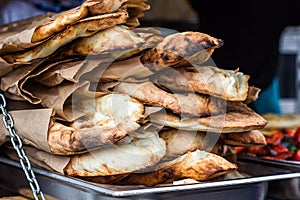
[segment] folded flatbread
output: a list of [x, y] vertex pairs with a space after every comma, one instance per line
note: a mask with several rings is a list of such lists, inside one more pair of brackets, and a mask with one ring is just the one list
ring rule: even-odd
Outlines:
[[166, 143], [167, 148], [166, 155], [163, 157], [167, 159], [172, 158], [174, 158], [173, 159], [184, 154], [188, 152], [191, 152], [196, 150], [200, 150], [204, 147], [205, 143], [205, 138], [206, 134], [202, 132], [193, 131], [189, 131], [173, 129], [169, 129], [167, 130], [161, 130], [163, 131], [159, 132], [159, 135]]
[[132, 173], [125, 177], [125, 178], [118, 181], [114, 182], [114, 184], [123, 185], [127, 184], [136, 185], [141, 185], [152, 186], [163, 183], [170, 183], [174, 181], [183, 179], [188, 178], [194, 179], [200, 181], [208, 180], [227, 173], [237, 168], [236, 165], [231, 163], [222, 157], [215, 154], [210, 153], [203, 151], [197, 150], [192, 152], [187, 153], [176, 159], [171, 161], [159, 164], [152, 168], [153, 169], [145, 173]]
[[172, 68], [159, 72], [152, 78], [152, 82], [164, 87], [174, 90], [192, 91], [198, 93], [206, 94], [214, 96], [230, 101], [243, 101], [247, 99], [248, 93], [248, 82], [249, 76], [242, 73], [237, 70], [226, 70], [222, 69], [212, 66], [201, 66], [197, 67], [188, 67], [172, 69]]
[[72, 156], [70, 161], [64, 170], [66, 175], [77, 176], [107, 176], [130, 173], [134, 171], [143, 169], [154, 165], [160, 161], [165, 154], [166, 150], [165, 142], [155, 132], [147, 133], [147, 137], [135, 137], [130, 135], [125, 138], [115, 145], [109, 146], [109, 147], [93, 151], [83, 154]]
[[159, 30], [156, 29], [151, 27], [139, 27], [141, 28], [136, 28], [132, 30], [137, 34], [142, 38], [143, 38], [145, 42], [145, 43], [139, 48], [143, 50], [152, 48], [155, 46], [164, 39], [164, 37]]
[[243, 146], [247, 147], [256, 146], [264, 146], [267, 144], [264, 135], [259, 131], [257, 130], [253, 130], [251, 131], [239, 133], [235, 133], [223, 134], [222, 137], [224, 144], [232, 146]]
[[87, 18], [81, 20], [69, 26], [63, 31], [57, 34], [53, 37], [31, 50], [26, 51], [21, 53], [16, 53], [3, 56], [3, 59], [10, 63], [24, 63], [29, 62], [35, 59], [47, 57], [53, 53], [59, 48], [67, 44], [77, 38], [90, 36], [100, 31], [114, 26], [118, 24], [123, 24], [127, 20], [128, 16], [126, 11], [122, 10], [114, 13], [105, 14]]
[[133, 27], [136, 27], [140, 25], [139, 18], [144, 16], [144, 12], [150, 9], [150, 5], [146, 4], [147, 0], [128, 0], [125, 5], [126, 9], [127, 10], [129, 15], [129, 19], [127, 20], [126, 25]]
[[124, 2], [128, 1], [126, 0], [87, 0], [80, 6], [74, 9], [64, 12], [61, 13], [58, 17], [46, 24], [41, 25], [37, 27], [33, 33], [32, 37], [32, 41], [33, 43], [42, 41], [43, 40], [62, 30], [67, 26], [72, 24], [88, 16], [89, 15], [97, 15], [110, 13], [114, 12], [120, 8]]
[[266, 130], [283, 129], [296, 129], [300, 124], [300, 115], [298, 114], [273, 114], [269, 113], [271, 114], [264, 114], [263, 116], [268, 122], [268, 123], [265, 128]]
[[268, 123], [265, 119], [241, 102], [227, 102], [227, 112], [223, 114], [215, 115], [217, 116], [198, 117], [194, 117], [181, 119], [179, 115], [172, 114], [159, 112], [153, 114], [148, 117], [150, 121], [155, 124], [162, 125], [178, 129], [185, 130], [195, 131], [212, 132], [221, 133], [244, 132], [254, 130], [258, 130], [264, 127]]
[[136, 51], [144, 42], [144, 40], [131, 30], [128, 27], [119, 25], [105, 30], [97, 33], [91, 36], [82, 38], [74, 42], [68, 47], [63, 52], [64, 55], [68, 56], [81, 55], [85, 56], [92, 55], [99, 55], [112, 52], [119, 51]]
[[141, 58], [142, 63], [146, 65], [150, 70], [154, 71], [158, 71], [167, 67], [173, 67], [184, 66], [189, 63], [193, 65], [200, 64], [208, 60], [211, 55], [215, 49], [220, 47], [223, 45], [223, 41], [200, 32], [183, 32], [181, 33], [175, 33], [170, 35], [166, 37], [156, 46], [145, 53]]
[[50, 127], [48, 135], [48, 142], [51, 153], [65, 155], [76, 154], [84, 152], [88, 150], [103, 147], [104, 145], [111, 144], [125, 137], [129, 133], [134, 131], [140, 127], [138, 123], [141, 118], [143, 118], [144, 110], [144, 106], [136, 100], [131, 98], [127, 95], [117, 94], [112, 94], [94, 99], [85, 100], [80, 102], [81, 105], [73, 105], [78, 107], [82, 107], [83, 111], [86, 115], [83, 117], [76, 120], [72, 123], [68, 125], [56, 122]]
[[226, 111], [226, 103], [224, 100], [212, 97], [205, 95], [196, 94], [192, 93], [174, 94], [169, 93], [159, 88], [150, 82], [138, 83], [124, 83], [126, 82], [118, 84], [114, 89], [114, 93], [115, 92], [127, 94], [139, 100], [145, 104], [152, 105], [159, 105], [174, 112], [179, 114], [183, 113], [192, 115], [196, 116], [209, 115], [215, 115]]

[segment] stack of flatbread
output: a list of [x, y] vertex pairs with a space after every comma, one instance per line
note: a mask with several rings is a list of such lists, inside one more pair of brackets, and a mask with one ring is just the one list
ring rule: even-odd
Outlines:
[[[124, 185], [128, 184], [152, 186], [187, 179], [197, 182], [211, 179], [238, 169], [229, 147], [265, 145], [265, 137], [258, 131], [266, 125], [266, 120], [246, 105], [257, 98], [259, 89], [248, 85], [249, 76], [237, 70], [224, 70], [207, 63], [215, 49], [220, 48], [223, 44], [222, 40], [200, 32], [187, 32], [164, 35], [154, 28], [136, 28], [139, 24], [138, 20], [149, 7], [144, 0], [87, 0], [80, 7], [61, 13], [38, 17], [19, 22], [24, 30], [20, 32], [14, 23], [1, 28], [0, 54], [1, 71], [1, 89], [12, 104], [16, 102], [26, 104], [26, 110], [12, 111], [19, 134], [27, 145], [26, 149], [32, 162], [47, 169], [95, 182]], [[32, 123], [28, 124], [21, 119], [25, 112]], [[0, 132], [0, 145], [9, 139]], [[36, 117], [39, 113], [48, 113], [40, 117]], [[23, 127], [30, 126], [30, 131]]]

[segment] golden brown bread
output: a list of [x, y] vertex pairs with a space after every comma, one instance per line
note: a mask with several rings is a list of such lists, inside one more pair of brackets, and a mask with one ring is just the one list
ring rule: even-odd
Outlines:
[[125, 174], [130, 173], [134, 171], [143, 169], [154, 165], [160, 161], [165, 154], [166, 150], [165, 142], [160, 138], [156, 132], [147, 132], [146, 135], [143, 133], [131, 134], [114, 145], [111, 145], [106, 148], [100, 149], [86, 153], [72, 156], [70, 161], [64, 170], [66, 175], [86, 177], [108, 176], [121, 174]]
[[133, 127], [124, 129], [122, 126], [126, 126], [122, 124], [117, 125], [113, 127], [107, 127], [107, 124], [102, 124], [103, 127], [95, 128], [85, 128], [77, 130], [71, 127], [69, 127], [59, 123], [55, 123], [49, 130], [48, 141], [49, 147], [52, 154], [63, 155], [68, 155], [77, 154], [85, 152], [89, 149], [101, 148], [106, 145], [115, 143], [117, 141], [123, 138], [130, 132], [138, 128], [138, 126]]
[[194, 131], [213, 132], [221, 133], [244, 132], [252, 130], [257, 130], [263, 128], [268, 122], [261, 116], [241, 102], [227, 102], [227, 109], [226, 113], [214, 116], [200, 117], [192, 118], [180, 119], [180, 116], [168, 113], [155, 113], [150, 116], [149, 119], [152, 123], [166, 126], [178, 129]]
[[160, 42], [162, 41], [164, 37], [159, 30], [155, 29], [156, 28], [146, 27], [142, 27], [140, 28], [136, 28], [132, 30], [137, 34], [142, 38], [143, 38], [145, 42], [140, 48], [142, 50], [153, 48], [155, 46]]
[[267, 144], [266, 142], [266, 138], [264, 136], [260, 131], [256, 130], [253, 130], [251, 131], [239, 133], [233, 133], [223, 134], [223, 140], [224, 144], [232, 146], [243, 146], [247, 147], [256, 146], [263, 146]]
[[123, 138], [129, 133], [139, 128], [141, 126], [137, 123], [143, 116], [144, 110], [144, 106], [136, 100], [131, 98], [127, 95], [115, 94], [107, 95], [102, 97], [90, 100], [83, 101], [82, 106], [86, 115], [82, 118], [76, 120], [68, 126], [62, 124], [56, 121], [53, 126], [50, 127], [48, 134], [48, 142], [51, 153], [65, 155], [76, 154], [84, 152], [88, 150], [102, 147], [109, 144], [112, 144]]
[[29, 200], [32, 198], [28, 198], [23, 196], [9, 196], [7, 197], [0, 197], [0, 200]]
[[206, 134], [202, 132], [193, 131], [189, 131], [173, 129], [169, 129], [167, 130], [163, 130], [159, 132], [159, 136], [166, 142], [167, 150], [166, 154], [164, 158], [168, 159], [177, 157], [182, 155], [188, 152], [191, 152], [199, 149], [200, 150], [204, 147], [205, 143], [205, 138]]
[[142, 63], [146, 65], [150, 70], [154, 71], [158, 71], [167, 67], [173, 67], [186, 65], [187, 63], [194, 64], [200, 64], [208, 60], [211, 55], [215, 49], [220, 47], [223, 45], [223, 41], [200, 32], [184, 32], [172, 34], [166, 37], [156, 46], [145, 53], [141, 58]]
[[268, 123], [265, 128], [266, 130], [270, 130], [287, 129], [296, 129], [300, 124], [300, 115], [298, 114], [274, 114], [270, 113], [268, 114], [264, 114], [263, 116], [268, 122]]
[[35, 59], [47, 57], [53, 53], [59, 48], [67, 44], [77, 38], [82, 37], [86, 37], [94, 34], [101, 30], [103, 30], [115, 26], [115, 25], [124, 23], [127, 19], [128, 15], [126, 11], [118, 11], [118, 12], [96, 16], [83, 19], [69, 26], [63, 31], [55, 35], [55, 36], [34, 48], [34, 49], [19, 53], [9, 54], [2, 57], [9, 63], [24, 63], [29, 62]]
[[173, 69], [171, 68], [157, 73], [151, 80], [155, 83], [161, 86], [174, 90], [192, 91], [197, 93], [206, 94], [214, 96], [230, 101], [243, 101], [247, 99], [248, 93], [248, 82], [249, 76], [242, 73], [237, 70], [226, 70], [222, 69], [212, 66], [201, 66], [197, 67], [185, 67]]
[[[64, 55], [69, 56], [84, 55], [82, 56], [105, 54], [117, 51], [122, 51], [122, 53], [127, 52], [136, 51], [145, 41], [134, 32], [125, 26], [118, 25], [97, 33], [91, 36], [82, 38], [74, 42], [62, 52]], [[118, 58], [112, 58], [117, 59]]]
[[123, 3], [127, 1], [128, 0], [86, 0], [81, 6], [71, 10], [61, 13], [61, 15], [56, 18], [48, 23], [37, 27], [34, 32], [31, 39], [33, 43], [42, 41], [43, 40], [62, 30], [67, 26], [76, 22], [88, 16], [89, 15], [97, 15], [110, 13], [114, 12], [121, 7]]
[[225, 102], [221, 99], [216, 98], [204, 95], [196, 94], [192, 93], [180, 94], [172, 94], [165, 91], [159, 88], [150, 82], [146, 82], [142, 83], [120, 83], [114, 88], [114, 92], [123, 93], [128, 94], [146, 104], [151, 105], [159, 105], [174, 112], [179, 114], [184, 113], [196, 116], [209, 115], [215, 115], [224, 112], [226, 109]]
[[208, 180], [226, 173], [237, 168], [236, 166], [225, 159], [215, 154], [209, 153], [204, 151], [196, 150], [197, 151], [187, 153], [180, 157], [174, 160], [156, 165], [156, 166], [147, 172], [142, 173], [132, 173], [125, 177], [125, 178], [115, 182], [113, 184], [124, 185], [124, 184], [139, 185], [154, 186], [158, 184], [165, 183], [170, 183], [174, 181], [183, 179], [188, 178], [194, 179], [200, 181]]
[[124, 6], [125, 6], [127, 11], [129, 15], [129, 17], [126, 23], [126, 25], [132, 27], [136, 27], [140, 25], [139, 18], [144, 16], [144, 12], [150, 9], [150, 5], [146, 4], [147, 0], [128, 0]]

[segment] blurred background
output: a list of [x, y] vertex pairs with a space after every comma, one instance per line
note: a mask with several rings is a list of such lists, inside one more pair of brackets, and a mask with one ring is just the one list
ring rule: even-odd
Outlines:
[[199, 31], [224, 40], [224, 46], [213, 53], [212, 58], [217, 66], [221, 68], [235, 69], [238, 68], [245, 73], [250, 74], [250, 84], [258, 87], [262, 89], [260, 97], [261, 102], [256, 102], [257, 105], [252, 105], [258, 113], [275, 113], [279, 114], [290, 113], [300, 113], [300, 59], [299, 55], [300, 49], [300, 13], [297, 11], [300, 7], [300, 2], [295, 0], [286, 0], [288, 1], [276, 0], [271, 2], [254, 0], [245, 2], [231, 1], [224, 1], [170, 0], [148, 0], [152, 7], [141, 20], [143, 26], [156, 26], [174, 29], [178, 31]]
[[[245, 73], [250, 75], [249, 84], [261, 88], [260, 98], [250, 106], [257, 112], [261, 114], [270, 113], [282, 114], [283, 113], [300, 113], [300, 66], [299, 68], [300, 59], [299, 55], [300, 49], [300, 12], [298, 11], [300, 7], [300, 1], [294, 0], [275, 0], [271, 3], [268, 1], [253, 0], [249, 1], [191, 0], [148, 0], [147, 3], [151, 5], [151, 9], [145, 12], [145, 16], [140, 19], [142, 26], [149, 26], [169, 28], [180, 32], [185, 31], [199, 31], [224, 40], [224, 46], [213, 53], [212, 58], [217, 67], [227, 69], [238, 69]], [[0, 25], [48, 12], [58, 12], [76, 7], [81, 4], [85, 0], [0, 0]]]

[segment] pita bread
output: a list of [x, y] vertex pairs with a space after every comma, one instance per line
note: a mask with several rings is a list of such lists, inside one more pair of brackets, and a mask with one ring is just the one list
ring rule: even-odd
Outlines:
[[29, 200], [32, 198], [29, 198], [21, 196], [9, 196], [7, 197], [0, 197], [0, 200]]
[[248, 84], [249, 76], [242, 73], [237, 70], [226, 70], [222, 69], [212, 66], [202, 66], [200, 67], [188, 67], [172, 69], [168, 69], [160, 72], [155, 75], [151, 80], [155, 83], [161, 86], [174, 90], [192, 91], [198, 93], [211, 95], [220, 98], [230, 101], [245, 101], [248, 95]]
[[192, 93], [182, 94], [172, 94], [165, 91], [157, 87], [151, 82], [137, 83], [124, 83], [126, 82], [118, 84], [113, 91], [115, 92], [128, 94], [133, 97], [139, 100], [145, 104], [152, 105], [159, 105], [174, 112], [179, 114], [183, 113], [192, 115], [196, 116], [207, 115], [213, 115], [221, 113], [226, 110], [225, 102], [223, 100], [204, 95], [200, 95]]
[[90, 14], [91, 15], [97, 15], [111, 13], [116, 11], [128, 0], [86, 0], [81, 6], [63, 13], [52, 21], [46, 24], [37, 27], [34, 32], [32, 36], [32, 42], [34, 43], [39, 42], [45, 39], [62, 30], [67, 26], [72, 24], [86, 17]]
[[129, 133], [136, 130], [141, 126], [138, 123], [141, 118], [143, 118], [144, 108], [142, 104], [136, 100], [131, 98], [127, 95], [115, 94], [112, 94], [94, 99], [82, 101], [82, 105], [75, 105], [73, 106], [83, 107], [86, 116], [76, 120], [68, 126], [62, 124], [57, 122], [49, 129], [48, 138], [48, 143], [52, 154], [56, 154], [67, 155], [81, 153], [87, 150], [103, 147], [104, 145], [111, 144], [125, 137]]
[[264, 146], [267, 144], [264, 136], [260, 131], [256, 130], [253, 130], [251, 131], [239, 133], [233, 133], [223, 134], [223, 140], [224, 144], [232, 146], [243, 146], [247, 147], [256, 146]]
[[252, 86], [250, 86], [248, 90], [248, 94], [246, 100], [242, 103], [249, 104], [252, 102], [257, 100], [259, 96], [259, 94], [261, 90], [262, 89]]
[[3, 59], [10, 63], [24, 63], [29, 62], [35, 59], [47, 57], [48, 56], [55, 52], [58, 48], [63, 46], [67, 44], [77, 38], [90, 36], [98, 32], [98, 31], [106, 29], [115, 26], [115, 25], [124, 23], [127, 19], [128, 15], [126, 11], [119, 11], [119, 12], [107, 14], [86, 18], [79, 21], [67, 27], [65, 30], [43, 43], [31, 50], [20, 53], [11, 54], [3, 56]]
[[134, 32], [129, 29], [128, 27], [119, 25], [105, 30], [97, 33], [91, 36], [82, 38], [76, 41], [69, 47], [63, 51], [63, 54], [68, 56], [81, 55], [85, 56], [92, 55], [96, 55], [108, 53], [116, 51], [122, 51], [126, 50], [131, 51], [136, 51], [145, 41]]
[[142, 63], [146, 65], [150, 70], [154, 71], [158, 71], [167, 67], [175, 67], [187, 65], [189, 63], [194, 65], [203, 63], [203, 62], [207, 61], [215, 49], [220, 47], [223, 45], [223, 41], [219, 39], [215, 38], [203, 33], [197, 32], [184, 32], [180, 33], [175, 33], [170, 35], [166, 37], [155, 47], [146, 52], [141, 58]]
[[128, 173], [123, 173], [125, 174], [120, 174], [109, 176], [96, 176], [84, 177], [80, 177], [80, 178], [85, 180], [88, 181], [95, 183], [108, 184], [112, 184], [114, 182], [124, 178], [130, 174]]
[[0, 27], [0, 54], [1, 56], [9, 53], [18, 52], [38, 45], [42, 42], [35, 43], [31, 42], [32, 35], [36, 27], [50, 22], [51, 20], [57, 18], [55, 17], [59, 15], [60, 14], [51, 12], [47, 12], [47, 13], [40, 15], [12, 22], [7, 24]]
[[139, 185], [154, 186], [158, 184], [165, 183], [170, 183], [174, 181], [183, 179], [188, 178], [194, 179], [198, 181], [202, 181], [211, 179], [229, 172], [238, 168], [236, 166], [225, 159], [217, 155], [203, 151], [197, 150], [192, 152], [189, 152], [174, 160], [156, 165], [151, 171], [144, 173], [132, 173], [125, 177], [125, 178], [118, 181], [114, 182], [114, 184], [123, 185], [128, 184], [135, 185]]
[[66, 175], [77, 176], [107, 176], [130, 173], [134, 171], [143, 169], [147, 167], [152, 166], [159, 162], [165, 154], [166, 150], [165, 142], [160, 138], [159, 138], [157, 133], [151, 132], [153, 133], [148, 133], [147, 137], [136, 138], [130, 135], [125, 138], [115, 145], [110, 146], [107, 148], [92, 151], [88, 153], [72, 156], [70, 161], [64, 170]]
[[127, 20], [126, 25], [132, 27], [136, 27], [140, 25], [139, 18], [144, 16], [144, 12], [150, 9], [150, 5], [146, 4], [147, 0], [128, 0], [125, 5], [126, 7], [126, 9], [129, 15], [129, 19]]
[[163, 157], [167, 159], [173, 158], [173, 159], [184, 154], [188, 152], [191, 152], [199, 149], [200, 150], [204, 147], [205, 137], [206, 134], [202, 132], [193, 131], [189, 131], [173, 129], [167, 129], [169, 130], [164, 130], [159, 133], [160, 138], [164, 139], [166, 143], [167, 149], [166, 155]]
[[277, 129], [295, 129], [300, 126], [300, 115], [298, 114], [279, 114], [281, 115], [275, 114], [271, 114], [264, 114], [263, 116], [268, 122], [264, 129], [270, 129], [268, 130]]
[[144, 27], [140, 28], [136, 28], [132, 30], [137, 34], [142, 38], [143, 38], [145, 42], [145, 43], [139, 48], [143, 50], [152, 48], [157, 45], [157, 44], [163, 40], [164, 36], [163, 35], [162, 36], [160, 31], [154, 28], [148, 27]]
[[265, 119], [250, 108], [246, 105], [240, 102], [227, 102], [227, 112], [224, 114], [219, 114], [221, 115], [194, 118], [180, 119], [180, 116], [168, 113], [163, 113], [161, 112], [155, 113], [149, 116], [149, 119], [152, 123], [166, 126], [182, 130], [196, 131], [211, 132], [222, 133], [243, 132], [260, 129], [264, 127], [267, 123]]

